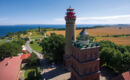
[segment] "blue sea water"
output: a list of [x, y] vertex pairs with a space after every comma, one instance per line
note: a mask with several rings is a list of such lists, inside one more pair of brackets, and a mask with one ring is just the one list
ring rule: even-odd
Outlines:
[[[36, 29], [40, 26], [42, 28], [65, 28], [65, 25], [10, 25], [6, 26], [0, 26], [0, 36], [5, 36], [9, 33], [7, 32], [13, 32], [24, 31], [30, 29]], [[94, 25], [76, 25], [76, 27], [92, 27], [96, 25]]]

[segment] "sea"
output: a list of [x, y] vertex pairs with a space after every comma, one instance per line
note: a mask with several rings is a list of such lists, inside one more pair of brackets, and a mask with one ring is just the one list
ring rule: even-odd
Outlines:
[[[36, 29], [40, 26], [40, 28], [65, 28], [65, 25], [3, 25], [4, 26], [0, 25], [0, 36], [4, 37], [5, 36], [10, 32], [14, 32], [25, 31], [29, 29]], [[76, 25], [77, 29], [79, 27], [92, 27], [97, 25], [87, 25], [83, 24], [81, 25]]]

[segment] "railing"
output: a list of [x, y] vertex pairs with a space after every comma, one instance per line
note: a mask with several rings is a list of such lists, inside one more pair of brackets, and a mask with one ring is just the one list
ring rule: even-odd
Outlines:
[[[89, 42], [88, 44], [84, 45], [81, 43], [76, 42], [72, 41], [72, 45], [74, 45], [76, 47], [81, 49], [82, 48], [87, 48], [98, 47], [99, 45], [99, 43]], [[86, 43], [87, 43], [87, 42], [86, 41]]]

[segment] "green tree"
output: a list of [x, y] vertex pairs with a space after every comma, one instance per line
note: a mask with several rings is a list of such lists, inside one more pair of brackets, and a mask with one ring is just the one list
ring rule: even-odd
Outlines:
[[116, 47], [116, 43], [115, 45], [114, 43], [110, 41], [103, 40], [99, 42], [101, 47], [101, 49], [105, 47], [115, 48]]
[[124, 46], [119, 45], [117, 48], [119, 48], [117, 49], [121, 51], [121, 53], [123, 53], [127, 51], [127, 48]]
[[22, 51], [22, 45], [25, 44], [25, 41], [20, 39], [21, 40], [15, 41], [14, 41], [2, 44], [1, 46], [0, 44], [0, 60], [1, 60], [7, 57], [17, 56], [19, 52], [20, 54]]
[[113, 55], [114, 49], [105, 47], [106, 48], [103, 48], [100, 52], [100, 56], [101, 60], [107, 64], [108, 65], [112, 64], [110, 62]]
[[13, 43], [20, 44], [21, 46], [25, 44], [25, 40], [20, 39], [16, 41], [13, 41]]
[[30, 66], [36, 66], [40, 65], [40, 61], [34, 53], [32, 53], [28, 60], [28, 61], [27, 65]]
[[122, 70], [123, 68], [122, 72], [126, 72], [126, 71], [130, 70], [130, 53], [129, 52], [125, 52], [123, 55], [122, 62]]
[[53, 62], [58, 63], [63, 61], [64, 48], [65, 44], [65, 40], [64, 36], [60, 35], [55, 35], [57, 34], [53, 33], [47, 38], [44, 38], [42, 42], [42, 45], [43, 51], [45, 54], [44, 55], [46, 59], [50, 62]]
[[110, 62], [110, 66], [115, 70], [119, 72], [123, 71], [122, 70], [122, 65], [121, 67], [122, 63], [121, 61], [122, 59], [122, 55], [120, 51], [118, 50], [116, 51], [114, 51], [113, 55]]
[[22, 52], [21, 44], [19, 44], [12, 42], [7, 42], [9, 43], [2, 44], [0, 47], [0, 60], [1, 60], [7, 57], [17, 56], [18, 53]]
[[121, 72], [119, 73], [125, 72], [130, 70], [130, 49], [129, 51], [130, 47], [130, 46], [125, 46], [117, 45], [109, 41], [100, 41], [100, 44], [101, 48], [99, 54], [100, 52], [100, 57], [101, 61], [103, 61], [105, 65], [111, 68], [117, 72]]

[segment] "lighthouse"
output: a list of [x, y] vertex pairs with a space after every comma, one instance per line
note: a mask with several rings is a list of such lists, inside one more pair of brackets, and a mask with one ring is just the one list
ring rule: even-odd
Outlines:
[[99, 50], [100, 46], [99, 45], [97, 42], [94, 42], [89, 39], [89, 34], [84, 28], [80, 33], [79, 38], [80, 39], [76, 40], [76, 36], [75, 34], [76, 28], [75, 24], [76, 18], [74, 11], [74, 9], [72, 9], [71, 7], [67, 9], [67, 12], [65, 17], [66, 23], [66, 33], [65, 37], [66, 41], [65, 46], [65, 53], [64, 58], [65, 64], [68, 69], [69, 71], [70, 69], [71, 75], [71, 79], [74, 80], [99, 80], [100, 70], [99, 63], [100, 65]]
[[65, 63], [67, 66], [67, 67], [71, 64], [71, 60], [72, 48], [72, 41], [76, 41], [76, 34], [75, 36], [76, 25], [75, 24], [76, 18], [75, 14], [74, 9], [73, 10], [70, 6], [67, 10], [65, 18], [66, 24], [66, 28], [65, 41], [65, 55], [64, 60], [65, 58]]

